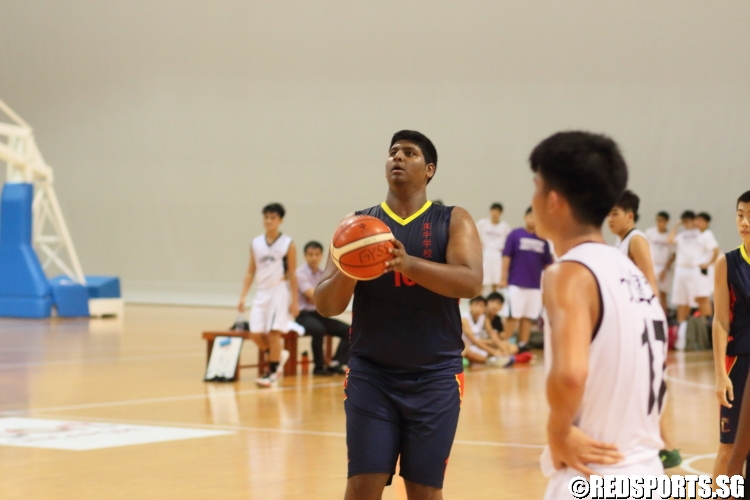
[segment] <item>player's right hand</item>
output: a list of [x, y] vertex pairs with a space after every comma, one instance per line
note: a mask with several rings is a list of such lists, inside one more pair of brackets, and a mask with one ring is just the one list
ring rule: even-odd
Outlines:
[[556, 469], [560, 469], [564, 467], [570, 467], [588, 476], [597, 474], [594, 470], [588, 467], [587, 464], [601, 464], [612, 465], [622, 460], [623, 456], [617, 449], [616, 445], [597, 441], [588, 436], [576, 426], [570, 426], [568, 432], [563, 435], [548, 433], [548, 439], [553, 462]]
[[238, 311], [242, 313], [243, 312], [245, 311], [245, 299], [243, 298], [241, 299], [240, 300], [238, 306]]
[[716, 394], [720, 404], [725, 407], [729, 408], [733, 405], [729, 402], [734, 400], [733, 385], [731, 380], [727, 374], [717, 377], [716, 384]]

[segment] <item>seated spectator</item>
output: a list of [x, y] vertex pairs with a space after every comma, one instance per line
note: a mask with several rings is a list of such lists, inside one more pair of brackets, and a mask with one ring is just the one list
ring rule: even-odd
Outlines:
[[486, 309], [487, 323], [486, 330], [490, 333], [490, 337], [492, 338], [496, 337], [502, 340], [506, 340], [510, 337], [510, 333], [505, 333], [504, 325], [502, 318], [499, 314], [503, 307], [505, 302], [504, 296], [498, 292], [492, 292], [486, 297], [487, 305]]
[[498, 334], [491, 326], [491, 322], [487, 317], [485, 313], [487, 302], [482, 296], [470, 300], [470, 311], [462, 316], [462, 325], [465, 347], [463, 355], [472, 363], [484, 363], [491, 366], [511, 366], [515, 363], [522, 363], [529, 362], [533, 356], [527, 354], [515, 356], [518, 352], [517, 346], [499, 338]]
[[[314, 291], [322, 276], [323, 270], [320, 266], [323, 255], [323, 247], [318, 241], [309, 241], [304, 248], [305, 264], [297, 268], [296, 275], [298, 284], [300, 313], [295, 321], [305, 328], [307, 334], [312, 335], [312, 348], [314, 368], [313, 375], [329, 376], [335, 374], [346, 374], [344, 367], [348, 362], [349, 354], [349, 334], [350, 326], [338, 320], [324, 317], [317, 312], [313, 300]], [[329, 366], [325, 366], [325, 359], [323, 351], [323, 343], [325, 334], [340, 338], [338, 347]]]

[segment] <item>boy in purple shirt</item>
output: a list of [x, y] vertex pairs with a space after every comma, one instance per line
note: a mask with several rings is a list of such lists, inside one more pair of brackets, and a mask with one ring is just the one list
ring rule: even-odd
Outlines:
[[525, 228], [518, 228], [512, 231], [507, 238], [503, 253], [503, 269], [501, 287], [508, 287], [508, 294], [509, 316], [506, 323], [506, 330], [510, 333], [514, 332], [520, 320], [518, 349], [524, 350], [529, 339], [532, 323], [538, 319], [542, 311], [541, 276], [544, 269], [553, 262], [548, 242], [536, 236], [532, 211], [530, 206], [525, 213]]

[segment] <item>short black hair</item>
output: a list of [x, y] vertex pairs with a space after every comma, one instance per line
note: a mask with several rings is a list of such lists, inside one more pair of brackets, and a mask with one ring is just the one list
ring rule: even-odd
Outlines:
[[502, 212], [504, 211], [503, 205], [501, 203], [497, 202], [496, 202], [491, 205], [490, 210], [498, 210]]
[[526, 209], [525, 214], [526, 215], [527, 215], [531, 213], [532, 211], [532, 207], [530, 206]]
[[691, 210], [686, 210], [681, 214], [680, 219], [687, 219], [694, 220], [696, 217], [696, 213]]
[[470, 299], [469, 303], [472, 304], [479, 302], [486, 304], [487, 300], [482, 296], [481, 295]]
[[581, 131], [558, 132], [544, 140], [534, 148], [529, 159], [532, 171], [540, 175], [549, 189], [558, 191], [569, 203], [574, 215], [579, 222], [600, 227], [611, 210], [626, 188], [628, 177], [627, 166], [617, 144], [608, 136]]
[[310, 249], [317, 249], [323, 252], [323, 248], [322, 244], [317, 241], [313, 240], [305, 244], [303, 251], [303, 253], [305, 253]]
[[740, 196], [737, 201], [735, 209], [741, 203], [750, 203], [750, 190], [749, 190], [740, 195]]
[[711, 215], [706, 212], [701, 212], [696, 215], [696, 218], [700, 218], [706, 221], [706, 222], [710, 222], [711, 220]]
[[660, 211], [655, 215], [658, 217], [664, 218], [665, 220], [669, 221], [670, 217], [669, 213], [665, 211]]
[[503, 303], [505, 302], [505, 298], [504, 297], [501, 293], [497, 292], [492, 292], [486, 297], [487, 302], [494, 300], [498, 300]]
[[[393, 146], [397, 142], [403, 140], [413, 143], [419, 147], [425, 160], [425, 165], [432, 163], [435, 167], [435, 176], [437, 167], [438, 157], [436, 149], [434, 145], [430, 139], [420, 132], [411, 130], [402, 130], [395, 133], [392, 137], [389, 148]], [[429, 183], [432, 179], [431, 177], [427, 182]]]
[[279, 215], [279, 217], [283, 219], [286, 213], [284, 207], [279, 203], [270, 203], [263, 208], [262, 212], [264, 215], [270, 213], [275, 213]]
[[639, 207], [640, 200], [638, 196], [630, 190], [626, 190], [619, 199], [614, 206], [620, 208], [624, 211], [633, 213], [634, 217], [634, 221], [637, 222], [639, 217], [638, 211]]

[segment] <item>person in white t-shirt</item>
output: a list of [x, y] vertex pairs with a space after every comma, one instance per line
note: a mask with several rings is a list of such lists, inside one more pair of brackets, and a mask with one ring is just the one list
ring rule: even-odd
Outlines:
[[656, 226], [647, 229], [645, 232], [646, 237], [650, 245], [651, 252], [658, 289], [660, 302], [665, 312], [667, 311], [667, 296], [669, 289], [671, 278], [671, 270], [667, 267], [674, 253], [674, 245], [669, 243], [669, 235], [668, 224], [670, 216], [668, 212], [664, 211], [659, 211], [656, 216]]
[[710, 309], [709, 297], [702, 277], [701, 268], [704, 252], [700, 231], [695, 225], [695, 212], [686, 209], [681, 216], [681, 222], [672, 229], [669, 236], [669, 243], [676, 245], [675, 258], [675, 271], [672, 292], [672, 301], [677, 307], [677, 321], [681, 324], [687, 320], [691, 307], [698, 306], [702, 312]]
[[296, 248], [291, 238], [279, 231], [286, 211], [281, 204], [272, 203], [262, 209], [265, 233], [254, 238], [251, 245], [248, 269], [244, 277], [238, 308], [241, 313], [245, 311], [245, 298], [253, 282], [257, 282], [257, 289], [251, 308], [249, 321], [251, 338], [262, 352], [268, 352], [268, 371], [255, 381], [261, 387], [272, 387], [282, 375], [284, 366], [289, 357], [289, 352], [282, 349], [281, 335], [288, 330], [288, 325], [299, 313], [297, 280], [295, 275], [296, 263]]
[[512, 231], [507, 222], [501, 220], [503, 212], [503, 205], [499, 203], [493, 203], [490, 208], [490, 213], [488, 218], [480, 219], [476, 224], [483, 250], [483, 267], [484, 271], [483, 286], [488, 287], [493, 292], [497, 290], [501, 281], [502, 259], [502, 254], [508, 234]]
[[[701, 212], [696, 215], [695, 225], [701, 232], [699, 240], [703, 250], [700, 267], [701, 271], [704, 291], [710, 299], [713, 295], [713, 289], [715, 264], [721, 252], [719, 245], [710, 227], [711, 216], [706, 212]], [[712, 315], [714, 311], [707, 309], [704, 315], [707, 317]], [[711, 305], [711, 299], [707, 303], [710, 308]]]

